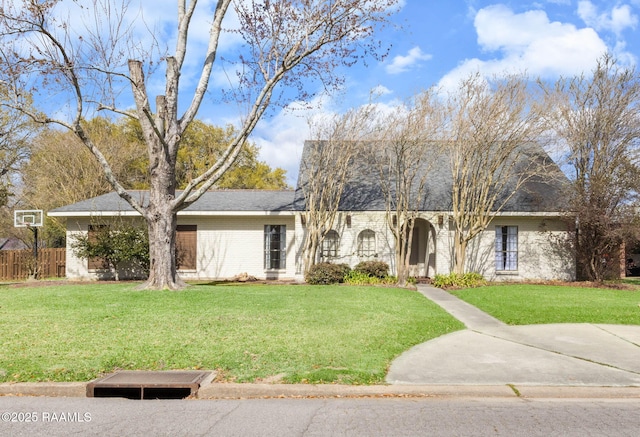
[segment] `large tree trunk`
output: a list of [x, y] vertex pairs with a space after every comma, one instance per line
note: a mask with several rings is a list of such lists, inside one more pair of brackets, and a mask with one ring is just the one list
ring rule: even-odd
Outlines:
[[184, 288], [187, 284], [178, 276], [176, 261], [176, 243], [177, 213], [174, 209], [174, 203], [176, 187], [175, 166], [169, 154], [156, 154], [156, 162], [150, 176], [151, 185], [149, 195], [150, 196], [145, 218], [147, 222], [149, 237], [149, 257], [150, 261], [149, 278], [140, 288], [157, 290], [164, 289], [176, 290]]
[[177, 215], [164, 205], [160, 203], [159, 205], [154, 205], [153, 212], [150, 210], [149, 218], [147, 222], [149, 235], [149, 252], [150, 262], [149, 277], [147, 281], [140, 286], [144, 289], [166, 289], [177, 290], [187, 286], [177, 273], [176, 259], [175, 255], [176, 249], [176, 237]]

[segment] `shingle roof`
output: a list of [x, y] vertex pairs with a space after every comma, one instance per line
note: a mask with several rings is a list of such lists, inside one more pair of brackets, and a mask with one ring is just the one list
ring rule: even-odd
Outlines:
[[[562, 194], [565, 186], [568, 181], [566, 177], [543, 149], [538, 144], [528, 144], [522, 147], [523, 153], [519, 166], [524, 167], [534, 161], [544, 163], [545, 172], [529, 179], [521, 189], [504, 205], [503, 212], [562, 212], [566, 207]], [[352, 165], [350, 178], [345, 187], [340, 203], [340, 211], [385, 211], [385, 199], [380, 185], [379, 174], [374, 164], [368, 163], [359, 154]], [[419, 210], [426, 211], [450, 211], [452, 207], [452, 177], [449, 156], [445, 154], [440, 154], [432, 160], [423, 164], [422, 172], [428, 175]], [[305, 203], [302, 187], [306, 184], [302, 165], [309, 157], [314, 147], [322, 147], [322, 142], [305, 141], [295, 198], [296, 208], [303, 210]], [[412, 195], [415, 199], [418, 194], [416, 189]]]
[[[275, 191], [267, 190], [218, 190], [207, 192], [197, 201], [184, 210], [185, 213], [194, 212], [280, 212], [293, 210], [293, 199], [294, 191], [290, 190]], [[76, 213], [109, 212], [134, 212], [133, 208], [116, 193], [113, 192], [55, 209], [49, 212], [50, 215], [72, 216]], [[148, 191], [130, 191], [134, 198], [146, 204], [148, 195]]]

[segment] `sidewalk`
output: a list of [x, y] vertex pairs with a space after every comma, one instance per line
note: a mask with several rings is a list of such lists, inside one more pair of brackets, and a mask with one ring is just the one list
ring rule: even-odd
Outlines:
[[438, 384], [556, 386], [627, 387], [640, 387], [640, 326], [589, 324], [560, 324], [517, 326], [508, 326], [474, 307], [448, 293], [430, 286], [420, 285], [418, 290], [466, 325], [467, 329], [443, 336], [417, 346], [404, 353], [393, 362], [386, 380], [391, 384]]

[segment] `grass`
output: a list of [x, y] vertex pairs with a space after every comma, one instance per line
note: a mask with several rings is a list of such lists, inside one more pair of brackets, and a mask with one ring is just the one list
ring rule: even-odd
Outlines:
[[461, 324], [416, 292], [402, 289], [346, 286], [195, 285], [182, 292], [134, 291], [135, 284], [106, 284], [62, 285], [14, 288], [0, 285], [0, 381], [85, 381], [118, 369], [216, 369], [223, 380], [242, 382], [258, 381], [278, 375], [288, 382], [369, 384], [382, 382], [392, 359], [415, 344], [463, 328]]
[[474, 305], [507, 324], [514, 325], [558, 323], [594, 323], [640, 325], [640, 291], [572, 286], [558, 286], [523, 284], [505, 284], [488, 286], [472, 289], [451, 291], [451, 293]]

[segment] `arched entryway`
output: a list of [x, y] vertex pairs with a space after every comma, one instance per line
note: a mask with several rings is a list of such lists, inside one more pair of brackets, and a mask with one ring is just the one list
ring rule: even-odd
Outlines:
[[417, 218], [413, 230], [412, 245], [410, 259], [410, 268], [409, 275], [418, 278], [433, 277], [436, 273], [436, 264], [435, 229], [431, 223], [425, 219]]

